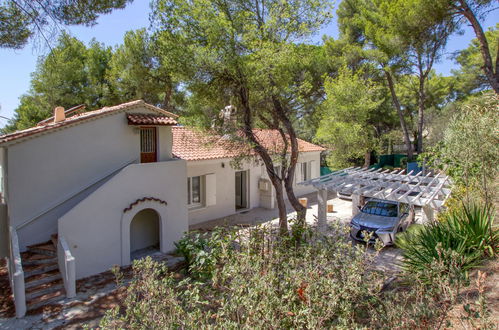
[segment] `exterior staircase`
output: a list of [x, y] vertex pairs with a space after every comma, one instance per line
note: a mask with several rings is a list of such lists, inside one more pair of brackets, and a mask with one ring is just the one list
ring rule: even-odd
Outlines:
[[57, 235], [52, 235], [52, 239], [46, 242], [30, 246], [26, 252], [21, 253], [21, 257], [25, 279], [25, 290], [27, 310], [33, 310], [61, 299], [65, 297], [65, 292], [62, 278], [58, 267], [57, 248]]

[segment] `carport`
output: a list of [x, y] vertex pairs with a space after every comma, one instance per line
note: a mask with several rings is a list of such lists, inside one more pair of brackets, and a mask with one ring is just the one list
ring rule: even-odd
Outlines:
[[421, 206], [424, 221], [432, 221], [436, 212], [440, 210], [451, 193], [451, 181], [448, 176], [429, 172], [425, 174], [421, 171], [417, 173], [411, 172], [404, 174], [405, 170], [394, 170], [372, 169], [356, 167], [346, 168], [300, 183], [304, 185], [313, 185], [318, 191], [318, 226], [321, 228], [325, 226], [327, 218], [327, 207], [328, 191], [336, 194], [340, 191], [344, 193], [352, 194], [352, 212], [354, 216], [358, 211], [358, 207], [362, 206], [364, 198], [375, 198], [405, 203], [411, 206]]

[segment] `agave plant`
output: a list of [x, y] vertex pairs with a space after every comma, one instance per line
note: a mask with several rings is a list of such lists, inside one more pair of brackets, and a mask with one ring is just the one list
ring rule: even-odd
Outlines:
[[403, 265], [407, 271], [424, 273], [435, 261], [449, 266], [456, 265], [464, 271], [477, 265], [480, 260], [487, 256], [493, 256], [498, 252], [499, 232], [494, 223], [494, 211], [491, 207], [475, 204], [469, 204], [461, 207], [445, 215], [441, 222], [428, 224], [423, 226], [412, 227], [406, 232], [398, 236], [396, 244], [403, 249], [404, 260]]
[[493, 208], [487, 205], [485, 206], [477, 204], [469, 204], [462, 207], [449, 214], [445, 222], [449, 228], [451, 230], [457, 233], [461, 238], [465, 240], [470, 251], [477, 250], [487, 254], [490, 256], [494, 256], [498, 249], [499, 235], [499, 231], [497, 227], [494, 223], [494, 217], [495, 213]]

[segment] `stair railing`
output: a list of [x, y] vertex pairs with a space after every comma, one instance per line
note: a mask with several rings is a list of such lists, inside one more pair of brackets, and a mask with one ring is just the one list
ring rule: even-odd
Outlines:
[[76, 284], [75, 263], [75, 259], [72, 255], [68, 245], [64, 237], [59, 233], [58, 238], [57, 250], [59, 269], [62, 276], [67, 298], [72, 298], [76, 296]]
[[17, 318], [22, 318], [26, 313], [26, 309], [25, 286], [24, 277], [17, 233], [15, 229], [11, 226], [9, 226], [9, 232], [10, 236], [9, 245], [9, 256], [8, 265], [9, 277], [11, 286], [13, 293], [16, 315]]

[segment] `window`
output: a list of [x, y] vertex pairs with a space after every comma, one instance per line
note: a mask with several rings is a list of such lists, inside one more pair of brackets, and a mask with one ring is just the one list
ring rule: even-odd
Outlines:
[[305, 181], [309, 179], [308, 170], [308, 163], [306, 162], [302, 162], [304, 163], [300, 163], [301, 167], [301, 180], [299, 181]]
[[140, 143], [141, 159], [141, 163], [156, 162], [157, 158], [157, 148], [156, 139], [157, 133], [155, 127], [140, 127]]
[[388, 217], [397, 217], [397, 204], [388, 203], [379, 201], [368, 201], [364, 206], [361, 211], [367, 214], [383, 216]]
[[198, 206], [202, 204], [202, 180], [201, 176], [195, 176], [193, 177], [189, 177], [187, 180], [187, 185], [188, 197], [187, 201], [189, 206]]

